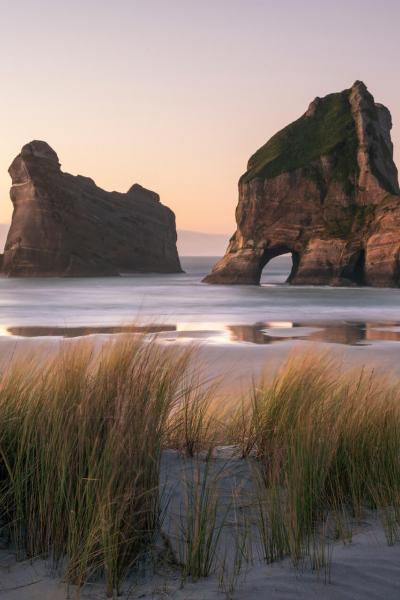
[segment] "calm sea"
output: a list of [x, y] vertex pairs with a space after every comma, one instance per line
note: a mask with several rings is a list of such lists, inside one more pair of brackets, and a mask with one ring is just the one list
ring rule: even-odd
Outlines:
[[293, 287], [284, 283], [291, 266], [290, 256], [276, 258], [263, 272], [262, 286], [219, 286], [202, 284], [201, 279], [208, 272], [216, 259], [212, 257], [182, 257], [182, 263], [185, 273], [173, 275], [139, 275], [116, 278], [61, 279], [14, 279], [0, 278], [0, 327], [2, 335], [48, 335], [63, 332], [68, 335], [86, 328], [89, 332], [106, 330], [111, 327], [124, 327], [136, 322], [147, 325], [162, 324], [168, 330], [203, 332], [203, 337], [229, 332], [230, 339], [262, 343], [268, 343], [267, 329], [278, 328], [280, 332], [297, 326], [299, 334], [307, 327], [318, 325], [322, 327], [344, 327], [355, 332], [356, 342], [364, 329], [373, 326], [378, 329], [390, 328], [393, 341], [400, 341], [400, 289], [305, 287]]

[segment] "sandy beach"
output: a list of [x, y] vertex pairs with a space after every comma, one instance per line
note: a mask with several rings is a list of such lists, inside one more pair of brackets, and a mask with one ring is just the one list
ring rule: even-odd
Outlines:
[[[356, 344], [340, 341], [323, 341], [324, 337], [318, 334], [323, 330], [316, 326], [299, 328], [303, 337], [301, 340], [294, 336], [293, 329], [276, 328], [269, 330], [270, 336], [279, 337], [279, 342], [269, 344], [244, 341], [225, 341], [226, 334], [216, 330], [174, 330], [155, 333], [155, 337], [161, 345], [178, 348], [192, 347], [195, 351], [196, 359], [194, 365], [204, 379], [213, 382], [218, 382], [221, 393], [237, 392], [247, 387], [251, 381], [261, 376], [272, 377], [290, 355], [307, 353], [335, 358], [343, 371], [357, 367], [369, 367], [386, 374], [400, 374], [400, 347], [397, 339], [399, 335], [398, 328], [392, 325], [377, 325], [369, 331], [369, 338], [366, 343]], [[108, 341], [124, 334], [96, 333], [75, 337], [65, 337], [61, 334], [41, 336], [39, 330], [39, 335], [30, 337], [9, 336], [0, 336], [0, 364], [6, 362], [17, 353], [23, 353], [47, 356], [64, 344], [76, 344], [83, 340], [91, 342], [97, 348]]]
[[[383, 599], [396, 600], [400, 593], [400, 545], [388, 546], [385, 536], [376, 514], [366, 512], [363, 519], [349, 523], [352, 539], [346, 544], [329, 539], [330, 566], [328, 570], [314, 571], [307, 562], [301, 567], [295, 568], [288, 559], [268, 565], [260, 561], [256, 535], [250, 538], [252, 558], [237, 578], [227, 574], [225, 582], [221, 583], [221, 574], [213, 575], [193, 583], [189, 581], [182, 583], [180, 570], [171, 568], [145, 566], [126, 582], [121, 598], [159, 600], [170, 598], [174, 600], [217, 600], [221, 598], [247, 600], [263, 600], [267, 598], [279, 600], [309, 600], [314, 597], [323, 600], [379, 600]], [[67, 597], [73, 599], [78, 592], [73, 586], [66, 587], [60, 580], [59, 573], [49, 561], [39, 560], [24, 560], [17, 562], [11, 550], [0, 550], [0, 597], [6, 600], [63, 600]], [[163, 526], [166, 535], [173, 541], [177, 530], [174, 526], [181, 516], [180, 507], [184, 490], [182, 482], [198, 468], [205, 470], [205, 463], [184, 459], [176, 452], [166, 451], [162, 462], [161, 481], [170, 491], [168, 513]], [[240, 490], [236, 510], [247, 506], [251, 488], [248, 465], [245, 461], [227, 457], [229, 453], [226, 448], [221, 457], [212, 459], [212, 471], [217, 472], [224, 468], [227, 474], [220, 482], [219, 491], [222, 513], [232, 489]], [[106, 599], [103, 582], [89, 584], [79, 592], [79, 597], [86, 600], [101, 600]], [[232, 509], [223, 531], [222, 546], [232, 552]]]
[[[251, 558], [237, 578], [227, 574], [223, 584], [219, 573], [194, 583], [182, 582], [179, 569], [146, 566], [133, 577], [129, 577], [124, 587], [124, 598], [141, 598], [185, 600], [210, 600], [223, 597], [247, 600], [277, 599], [281, 600], [318, 598], [329, 600], [397, 599], [400, 593], [400, 545], [388, 546], [377, 513], [366, 511], [362, 518], [351, 522], [351, 542], [345, 543], [330, 538], [328, 545], [330, 559], [329, 570], [314, 571], [308, 563], [295, 568], [288, 558], [268, 566], [259, 559], [260, 549], [255, 532], [250, 534]], [[317, 327], [302, 328], [303, 341], [290, 339], [291, 330], [279, 331], [281, 342], [272, 344], [256, 344], [247, 342], [223, 343], [208, 332], [190, 331], [157, 333], [157, 344], [177, 349], [190, 346], [194, 348], [193, 367], [209, 382], [218, 382], [217, 401], [228, 405], [239, 400], [259, 377], [272, 378], [290, 355], [310, 352], [316, 357], [335, 357], [343, 373], [355, 367], [371, 367], [387, 376], [399, 374], [397, 341], [370, 340], [368, 345], [344, 345], [340, 343], [310, 341], [321, 329]], [[64, 600], [67, 594], [73, 599], [76, 591], [72, 585], [68, 590], [60, 579], [59, 572], [49, 560], [17, 560], [11, 548], [0, 551], [0, 597], [6, 600]], [[168, 507], [163, 527], [166, 537], [174, 543], [176, 524], [182, 516], [181, 508], [184, 494], [183, 481], [192, 476], [195, 469], [205, 470], [205, 458], [185, 459], [176, 451], [164, 451], [159, 486], [168, 490]], [[249, 461], [235, 458], [235, 448], [216, 448], [211, 463], [213, 473], [224, 469], [225, 474], [218, 485], [220, 512], [234, 491], [238, 502], [235, 510], [248, 510], [251, 487]], [[72, 346], [88, 340], [99, 350], [114, 334], [103, 333], [64, 339], [60, 337], [17, 337], [5, 336], [0, 338], [0, 361], [3, 366], [14, 356], [29, 355], [43, 361], [63, 345]], [[80, 597], [89, 600], [105, 598], [104, 585], [93, 582], [80, 591]], [[223, 528], [222, 547], [229, 548], [233, 523], [231, 514]], [[386, 334], [393, 330], [386, 326]]]

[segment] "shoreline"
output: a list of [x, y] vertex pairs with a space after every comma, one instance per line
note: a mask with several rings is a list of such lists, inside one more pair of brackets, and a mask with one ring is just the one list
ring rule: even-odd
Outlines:
[[[316, 340], [306, 335], [301, 339], [291, 337], [283, 328], [277, 327], [275, 333], [280, 340], [272, 343], [254, 343], [246, 341], [227, 341], [222, 332], [218, 336], [215, 331], [186, 330], [178, 331], [176, 329], [155, 331], [157, 326], [128, 326], [129, 335], [156, 340], [159, 345], [178, 349], [193, 348], [196, 353], [195, 367], [200, 368], [205, 380], [218, 381], [219, 396], [236, 394], [260, 376], [273, 377], [290, 356], [304, 353], [334, 358], [338, 361], [342, 372], [355, 368], [372, 367], [379, 373], [390, 375], [400, 375], [400, 346], [397, 340], [400, 334], [394, 325], [383, 332], [389, 338], [384, 340], [371, 338], [366, 344], [352, 344], [333, 341], [325, 342], [318, 338], [321, 328], [309, 328], [310, 335], [316, 335]], [[48, 357], [63, 345], [78, 344], [88, 341], [98, 349], [110, 340], [122, 338], [128, 334], [126, 330], [116, 332], [112, 327], [113, 333], [90, 333], [86, 335], [70, 336], [0, 336], [0, 366], [7, 363], [14, 354], [34, 354], [38, 356]], [[390, 337], [393, 333], [396, 338], [395, 342]]]

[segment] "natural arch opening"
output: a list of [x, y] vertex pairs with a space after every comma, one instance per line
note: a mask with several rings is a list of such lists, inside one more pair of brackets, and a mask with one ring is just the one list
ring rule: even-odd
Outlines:
[[298, 253], [291, 252], [286, 248], [275, 252], [271, 255], [265, 257], [263, 266], [261, 267], [260, 284], [281, 284], [292, 281], [296, 273], [299, 261]]
[[359, 253], [356, 262], [354, 266], [353, 275], [353, 281], [358, 285], [365, 285], [365, 251], [363, 248]]

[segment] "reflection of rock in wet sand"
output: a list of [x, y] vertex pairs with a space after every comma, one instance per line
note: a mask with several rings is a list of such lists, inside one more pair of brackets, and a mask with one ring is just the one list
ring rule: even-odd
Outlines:
[[[387, 331], [379, 328], [379, 324], [375, 322], [360, 322], [355, 322], [331, 323], [320, 324], [324, 327], [323, 331], [314, 333], [307, 338], [308, 340], [351, 345], [357, 345], [365, 343], [369, 341], [400, 341], [400, 333], [389, 329]], [[395, 327], [397, 323], [386, 323], [384, 327]]]
[[37, 326], [11, 327], [7, 328], [8, 335], [27, 337], [55, 336], [69, 338], [95, 334], [139, 333], [155, 333], [167, 331], [176, 331], [176, 325], [158, 325], [136, 326], [132, 325], [130, 326], [110, 326], [66, 327], [51, 327]]
[[322, 323], [318, 324], [321, 328], [321, 330], [310, 335], [307, 339], [316, 342], [334, 343], [348, 345], [357, 345], [364, 342], [366, 338], [365, 334], [366, 328], [366, 323], [362, 322], [343, 322], [341, 323]]
[[[379, 323], [381, 324], [373, 323], [374, 324], [369, 323], [367, 324], [366, 335], [366, 339], [370, 340], [391, 341], [400, 341], [400, 331], [398, 322], [394, 322], [390, 323], [386, 322], [387, 323]], [[398, 329], [389, 329], [392, 327]]]
[[257, 323], [253, 325], [234, 325], [228, 326], [232, 341], [241, 342], [251, 342], [257, 344], [267, 344], [279, 339], [272, 340], [268, 339], [265, 335], [263, 331], [265, 327], [265, 323]]
[[[258, 345], [274, 344], [280, 342], [292, 340], [331, 343], [346, 345], [364, 345], [376, 341], [389, 341], [400, 342], [400, 328], [398, 322], [327, 321], [321, 322], [285, 322], [257, 322], [251, 325], [230, 325], [224, 330], [228, 332], [231, 342], [247, 342]], [[223, 342], [223, 331], [206, 329], [186, 330], [177, 331], [177, 325], [164, 324], [154, 325], [139, 326], [135, 325], [117, 326], [97, 326], [61, 327], [31, 326], [9, 327], [5, 329], [7, 335], [23, 337], [59, 337], [70, 338], [96, 334], [139, 333], [160, 333], [162, 337], [169, 332], [177, 332], [173, 338], [205, 339], [218, 338]]]
[[229, 330], [233, 341], [241, 341], [250, 342], [258, 344], [270, 344], [288, 340], [288, 339], [351, 345], [355, 345], [360, 343], [365, 340], [365, 323], [302, 323], [292, 323], [291, 333], [286, 326], [279, 335], [281, 327], [263, 323], [257, 323], [253, 325], [239, 325], [229, 326]]
[[259, 344], [269, 344], [289, 340], [287, 339], [350, 345], [359, 345], [366, 344], [370, 341], [400, 341], [400, 330], [388, 329], [399, 325], [395, 322], [388, 322], [384, 323], [356, 321], [352, 322], [294, 322], [290, 324], [286, 323], [256, 323], [252, 325], [233, 325], [228, 327], [232, 341], [241, 341]]

